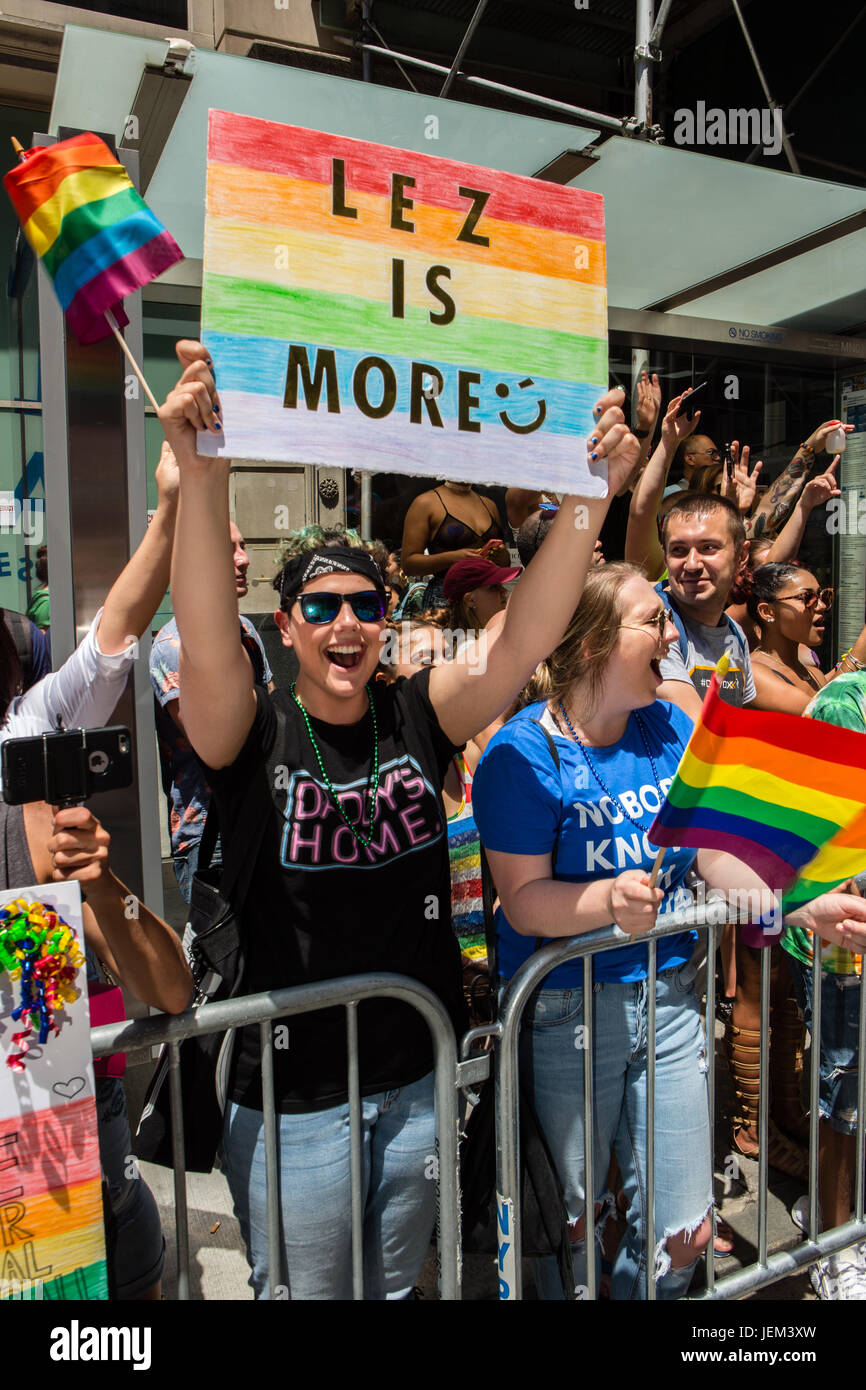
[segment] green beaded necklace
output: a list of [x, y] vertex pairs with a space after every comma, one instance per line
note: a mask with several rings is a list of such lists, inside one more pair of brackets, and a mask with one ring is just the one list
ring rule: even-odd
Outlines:
[[370, 818], [370, 835], [365, 837], [358, 829], [363, 817], [363, 809], [358, 823], [350, 821], [341, 804], [331, 781], [325, 769], [321, 753], [311, 726], [309, 715], [296, 692], [296, 682], [292, 681], [290, 692], [301, 713], [317, 760], [321, 775], [339, 814], [358, 842], [368, 849], [372, 840], [379, 786], [379, 742], [375, 706], [370, 685], [365, 686], [373, 723], [374, 736], [373, 761], [371, 773], [366, 790], [366, 796], [372, 791]]

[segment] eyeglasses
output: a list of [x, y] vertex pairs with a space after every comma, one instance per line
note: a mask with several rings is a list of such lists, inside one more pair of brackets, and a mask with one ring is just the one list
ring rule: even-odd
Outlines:
[[344, 594], [321, 591], [297, 595], [289, 601], [289, 608], [296, 599], [299, 605], [305, 621], [312, 624], [325, 624], [333, 622], [337, 617], [344, 603], [348, 602], [359, 622], [366, 623], [379, 622], [385, 617], [386, 601], [378, 591], [363, 591]]
[[805, 609], [810, 610], [815, 608], [819, 602], [826, 608], [830, 608], [834, 604], [835, 592], [831, 586], [818, 590], [804, 590], [791, 595], [786, 595], [776, 599], [775, 602], [786, 602], [794, 600], [802, 601]]
[[701, 450], [693, 450], [689, 452], [689, 457], [700, 455], [706, 455], [714, 462], [719, 462], [723, 459], [721, 453], [716, 449], [703, 449]]
[[673, 624], [673, 616], [670, 608], [664, 608], [655, 615], [640, 625], [626, 624], [620, 624], [620, 628], [627, 628], [635, 630], [643, 630], [649, 626], [655, 626], [658, 632], [659, 639], [663, 638], [665, 630], [669, 622]]

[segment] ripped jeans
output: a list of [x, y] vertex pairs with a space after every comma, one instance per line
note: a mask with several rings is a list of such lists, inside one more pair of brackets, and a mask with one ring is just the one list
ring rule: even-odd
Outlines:
[[[664, 1244], [667, 1235], [696, 1230], [713, 1206], [705, 1037], [694, 985], [694, 969], [688, 963], [657, 975], [655, 1121], [655, 1249], [649, 1261], [644, 1234], [646, 1182], [646, 1055], [647, 981], [594, 984], [594, 1146], [595, 1201], [602, 1201], [612, 1148], [616, 1153], [628, 1202], [627, 1229], [615, 1257], [610, 1296], [622, 1300], [646, 1298], [647, 1265], [651, 1262], [659, 1299], [675, 1299], [687, 1293], [695, 1265], [671, 1270]], [[584, 1214], [584, 1005], [582, 989], [537, 991], [526, 1007], [521, 1035], [521, 1067], [525, 1084], [531, 1086], [537, 1114], [562, 1182], [570, 1223]], [[534, 1262], [539, 1298], [563, 1298], [554, 1258]], [[572, 1244], [576, 1285], [586, 1285], [586, 1242]]]

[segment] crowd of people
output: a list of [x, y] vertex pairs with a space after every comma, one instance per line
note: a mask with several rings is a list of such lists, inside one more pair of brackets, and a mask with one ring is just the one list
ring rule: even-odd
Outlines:
[[[467, 484], [448, 480], [411, 503], [398, 552], [346, 530], [307, 527], [291, 536], [275, 579], [281, 674], [276, 680], [258, 632], [239, 612], [250, 560], [229, 511], [229, 461], [198, 456], [197, 433], [221, 431], [220, 401], [205, 347], [179, 343], [180, 379], [159, 413], [166, 440], [158, 471], [159, 507], [147, 533], [73, 657], [23, 695], [8, 640], [4, 735], [105, 722], [130, 671], [130, 634], [147, 631], [169, 581], [174, 619], [155, 636], [150, 663], [174, 864], [181, 893], [190, 900], [208, 809], [219, 816], [218, 864], [253, 820], [262, 826], [244, 897], [234, 903], [243, 942], [243, 994], [381, 970], [406, 975], [430, 987], [443, 1003], [458, 1035], [495, 1017], [497, 992], [542, 942], [608, 927], [622, 944], [595, 957], [590, 999], [580, 961], [558, 966], [529, 1001], [521, 1036], [521, 1071], [562, 1185], [576, 1287], [587, 1284], [587, 1258], [606, 1259], [612, 1299], [681, 1298], [704, 1251], [730, 1248], [730, 1236], [714, 1211], [706, 1055], [714, 1020], [703, 1020], [696, 981], [703, 962], [696, 932], [660, 937], [656, 957], [655, 1248], [647, 1249], [645, 1213], [648, 951], [640, 936], [684, 902], [697, 879], [721, 891], [769, 888], [748, 864], [720, 851], [667, 850], [656, 883], [648, 831], [676, 771], [719, 656], [729, 655], [723, 699], [866, 730], [866, 630], [831, 671], [817, 657], [834, 591], [797, 558], [809, 514], [838, 494], [836, 468], [823, 446], [839, 421], [821, 423], [766, 490], [745, 445], [720, 452], [681, 393], [663, 409], [659, 378], [643, 373], [630, 430], [620, 389], [599, 400], [587, 449], [608, 465], [608, 497], [588, 499], [509, 489], [504, 524], [494, 503]], [[238, 1031], [229, 1073], [221, 1151], [258, 1299], [287, 1284], [296, 1299], [350, 1298], [352, 1275], [348, 1077], [343, 1013], [338, 1008], [291, 1019], [291, 1047], [274, 1051], [281, 1230], [280, 1268], [269, 1266], [259, 1028]], [[823, 955], [819, 1201], [825, 1229], [848, 1220], [855, 1176], [857, 1025], [866, 901], [847, 883], [788, 916], [781, 945], [773, 949], [769, 1164], [804, 1179], [803, 1021], [810, 1026], [813, 938]], [[359, 1007], [365, 1297], [412, 1299], [435, 1219], [432, 1048], [426, 1025], [408, 1005], [382, 997]], [[2, 808], [8, 886], [77, 877], [87, 886], [86, 930], [91, 973], [108, 972], [155, 1008], [180, 1012], [192, 997], [192, 975], [172, 930], [146, 909], [131, 923], [119, 910], [125, 890], [108, 868], [108, 835], [89, 809]], [[115, 1157], [128, 1143], [127, 1116], [115, 1091], [101, 1102], [100, 1133], [117, 1297], [158, 1297], [162, 1263], [158, 1218], [144, 1183], [123, 1183]], [[760, 955], [730, 927], [719, 951], [719, 1003], [734, 1094], [730, 1144], [745, 1157], [758, 1153]], [[811, 1278], [822, 1299], [866, 1298], [866, 1254], [857, 1247], [817, 1262]], [[584, 1062], [577, 1038], [591, 1006], [595, 1037], [592, 1194], [585, 1191]], [[554, 1260], [538, 1259], [534, 1278], [541, 1298], [565, 1296]], [[599, 1217], [600, 1246], [588, 1254], [583, 1230], [587, 1199]], [[487, 950], [495, 938], [498, 978], [490, 978]], [[485, 911], [485, 863], [497, 903]]]

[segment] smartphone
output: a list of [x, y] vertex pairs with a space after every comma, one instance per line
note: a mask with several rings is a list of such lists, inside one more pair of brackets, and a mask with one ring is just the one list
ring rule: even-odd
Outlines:
[[94, 729], [53, 732], [32, 737], [7, 740], [0, 750], [0, 767], [2, 771], [2, 794], [6, 804], [17, 805], [39, 800], [62, 807], [80, 804], [96, 792], [115, 790], [129, 786], [133, 779], [132, 743], [129, 730], [122, 725]]
[[677, 419], [687, 413], [690, 419], [693, 412], [692, 409], [694, 398], [698, 393], [707, 387], [708, 381], [705, 380], [693, 389], [690, 394], [682, 402], [677, 412]]

